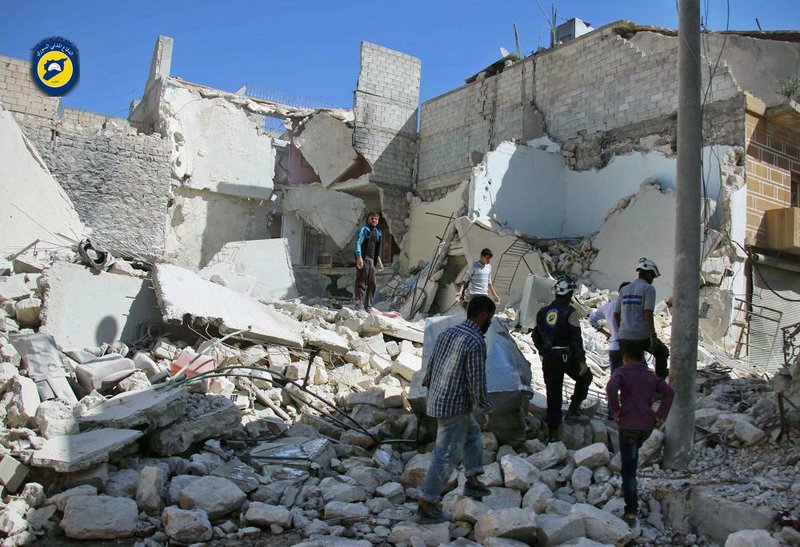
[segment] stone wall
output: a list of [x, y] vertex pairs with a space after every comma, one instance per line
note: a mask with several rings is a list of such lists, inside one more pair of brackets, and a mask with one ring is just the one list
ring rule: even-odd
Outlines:
[[370, 163], [374, 169], [369, 179], [378, 184], [398, 186], [411, 189], [413, 183], [416, 148], [416, 135], [421, 63], [417, 58], [367, 42], [362, 42], [360, 70], [354, 100], [355, 127], [354, 132], [354, 146]]
[[33, 81], [30, 63], [25, 61], [0, 55], [0, 100], [8, 111], [45, 118], [53, 118], [58, 110], [60, 99], [56, 97], [51, 97], [40, 91]]
[[59, 109], [59, 99], [49, 97], [38, 89], [31, 78], [30, 64], [22, 60], [0, 57], [0, 100], [14, 115], [26, 135], [35, 145], [54, 177], [70, 197], [82, 221], [93, 230], [93, 237], [111, 250], [151, 260], [163, 255], [170, 181], [169, 149], [166, 142], [157, 136], [142, 136], [126, 120], [73, 109]]
[[117, 253], [141, 257], [150, 260], [161, 257], [164, 249], [170, 182], [169, 150], [164, 140], [155, 136], [138, 135], [124, 119], [110, 118], [87, 112], [65, 109], [63, 121], [52, 121], [29, 116], [19, 121], [23, 130], [33, 142], [56, 179], [66, 191], [84, 223], [93, 230], [93, 237], [99, 242]]
[[[579, 169], [595, 168], [604, 164], [593, 159], [606, 149], [607, 134], [613, 132], [610, 138], [642, 146], [639, 141], [649, 135], [656, 135], [670, 145], [676, 121], [677, 93], [677, 41], [646, 54], [617, 34], [611, 25], [563, 45], [542, 52], [510, 66], [499, 74], [488, 77], [479, 76], [471, 83], [424, 103], [421, 107], [418, 183], [418, 191], [453, 185], [470, 177], [472, 159], [492, 149], [505, 140], [529, 140], [540, 136], [543, 129], [558, 142], [573, 141], [565, 150], [572, 158], [571, 167]], [[726, 113], [743, 104], [741, 92], [727, 66], [719, 66], [709, 89], [706, 115], [718, 104], [727, 104]], [[706, 132], [706, 144], [724, 144], [741, 145], [742, 137], [735, 129]], [[639, 129], [626, 136], [624, 128], [638, 125]], [[648, 130], [648, 121], [658, 121], [655, 128]], [[704, 70], [704, 90], [708, 82], [708, 70]], [[621, 153], [625, 153], [625, 144], [616, 143]]]

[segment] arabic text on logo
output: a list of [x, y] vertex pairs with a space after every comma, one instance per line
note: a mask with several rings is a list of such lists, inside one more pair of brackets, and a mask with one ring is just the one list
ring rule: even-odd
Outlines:
[[50, 37], [42, 40], [32, 48], [32, 72], [33, 79], [44, 92], [52, 96], [62, 96], [71, 90], [78, 81], [79, 71], [78, 49], [73, 43], [63, 37]]

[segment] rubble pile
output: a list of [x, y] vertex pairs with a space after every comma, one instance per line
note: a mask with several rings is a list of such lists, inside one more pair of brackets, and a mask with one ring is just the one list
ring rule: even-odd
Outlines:
[[[642, 522], [633, 530], [622, 521], [620, 462], [615, 427], [605, 419], [602, 391], [608, 376], [604, 337], [584, 328], [588, 362], [596, 378], [587, 410], [593, 416], [588, 425], [564, 425], [561, 442], [544, 445], [544, 386], [539, 358], [528, 335], [513, 329], [517, 316], [512, 308], [497, 314], [531, 368], [533, 389], [521, 442], [502, 444], [493, 432], [484, 431], [484, 481], [493, 492], [481, 502], [462, 496], [463, 472], [453, 474], [442, 504], [455, 516], [450, 524], [420, 525], [414, 520], [419, 490], [432, 456], [430, 423], [410, 410], [409, 389], [423, 365], [423, 324], [404, 321], [395, 314], [311, 305], [297, 300], [258, 301], [173, 266], [159, 265], [150, 271], [119, 259], [82, 281], [88, 294], [123, 276], [143, 284], [153, 306], [160, 310], [123, 342], [124, 323], [101, 345], [66, 347], [59, 338], [76, 335], [53, 316], [65, 313], [54, 273], [83, 269], [75, 252], [29, 252], [0, 263], [0, 383], [2, 422], [0, 479], [3, 489], [0, 525], [4, 545], [44, 544], [66, 538], [98, 541], [133, 537], [142, 545], [188, 544], [213, 541], [239, 545], [264, 541], [308, 545], [621, 545], [627, 543], [658, 545], [724, 543], [716, 529], [703, 524], [699, 507], [740, 504], [754, 515], [746, 522], [766, 534], [762, 540], [795, 542], [800, 458], [796, 445], [787, 450], [780, 443], [781, 426], [791, 435], [799, 417], [790, 411], [782, 423], [771, 384], [759, 379], [738, 378], [715, 362], [704, 362], [698, 384], [696, 460], [687, 475], [663, 470], [658, 465], [664, 434], [656, 430], [640, 451]], [[575, 299], [585, 312], [615, 296], [610, 291], [582, 289]], [[232, 299], [252, 307], [250, 322], [216, 301]], [[657, 314], [658, 330], [666, 339], [671, 318], [663, 303]], [[787, 375], [782, 391], [793, 392], [797, 370]], [[725, 537], [744, 528], [738, 523], [726, 521]]]

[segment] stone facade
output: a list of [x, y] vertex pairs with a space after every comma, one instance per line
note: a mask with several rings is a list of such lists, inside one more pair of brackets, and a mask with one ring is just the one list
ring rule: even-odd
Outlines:
[[73, 109], [62, 109], [59, 114], [58, 98], [49, 98], [37, 89], [30, 76], [30, 64], [20, 60], [0, 56], [0, 101], [12, 112], [28, 138], [33, 142], [55, 178], [68, 194], [83, 222], [93, 230], [93, 236], [99, 243], [119, 253], [151, 260], [163, 255], [170, 184], [169, 148], [166, 142], [157, 136], [141, 136], [126, 120]]

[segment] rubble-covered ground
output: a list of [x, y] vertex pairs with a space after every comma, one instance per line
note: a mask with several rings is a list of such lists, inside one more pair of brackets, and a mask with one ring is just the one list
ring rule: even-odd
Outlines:
[[[595, 380], [588, 405], [595, 413], [588, 426], [563, 426], [562, 441], [545, 445], [543, 385], [540, 362], [528, 335], [514, 330], [516, 313], [510, 309], [499, 313], [532, 369], [534, 394], [527, 409], [525, 442], [501, 444], [492, 432], [484, 431], [484, 480], [493, 493], [479, 502], [462, 496], [463, 473], [454, 472], [443, 505], [454, 514], [452, 523], [419, 526], [414, 520], [419, 488], [431, 460], [431, 426], [411, 412], [407, 399], [411, 378], [422, 369], [423, 326], [390, 315], [288, 301], [262, 303], [234, 292], [251, 311], [244, 318], [224, 305], [229, 291], [184, 270], [117, 262], [86, 278], [68, 277], [85, 291], [84, 301], [65, 301], [58, 286], [80, 260], [75, 252], [27, 253], [0, 262], [0, 378], [2, 508], [0, 514], [2, 545], [59, 545], [67, 540], [108, 541], [127, 538], [139, 545], [517, 545], [800, 545], [800, 411], [788, 404], [782, 421], [773, 383], [739, 375], [701, 351], [697, 399], [695, 457], [688, 471], [663, 470], [658, 465], [664, 434], [656, 430], [640, 452], [641, 523], [632, 530], [620, 519], [623, 507], [615, 426], [605, 418], [603, 391], [608, 377], [604, 338], [585, 328], [585, 343]], [[64, 346], [62, 339], [99, 336], [110, 328], [116, 341], [123, 332], [127, 341], [77, 347]], [[577, 301], [589, 309], [599, 306], [613, 294], [583, 290]], [[150, 299], [149, 309], [126, 312], [111, 308], [120, 300]], [[777, 388], [798, 393], [799, 363]], [[656, 314], [664, 338], [671, 320], [663, 303]], [[132, 296], [108, 290], [125, 278], [133, 283]]]

